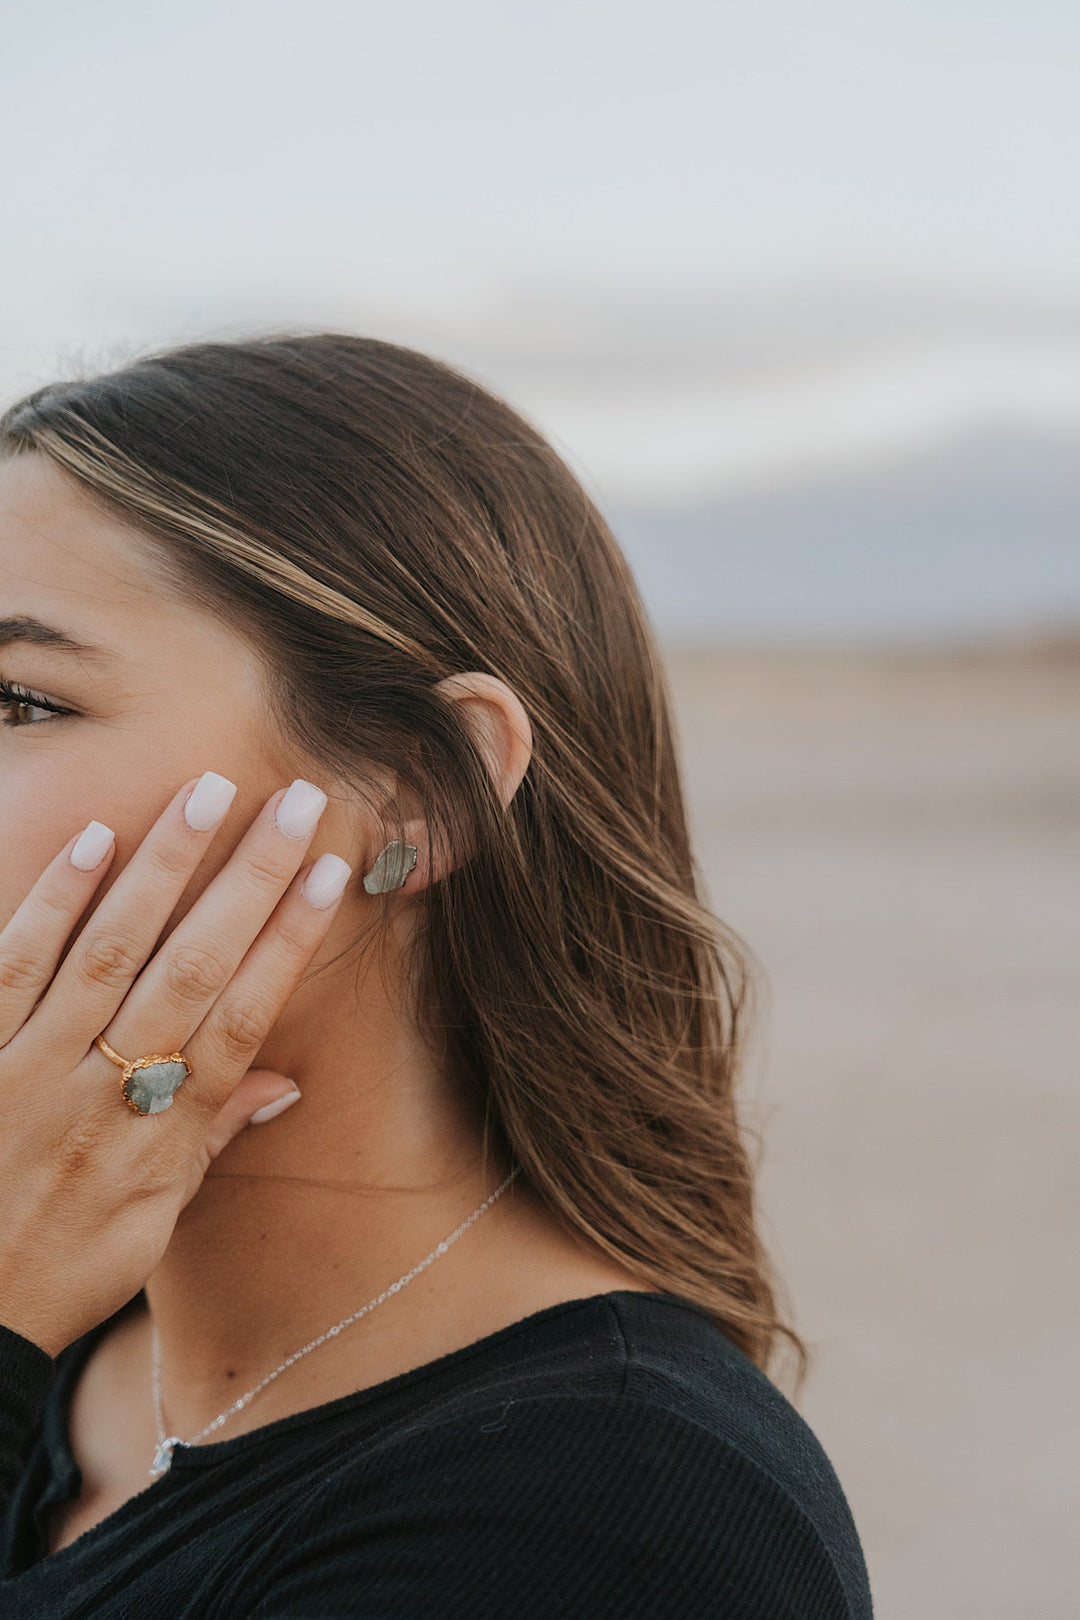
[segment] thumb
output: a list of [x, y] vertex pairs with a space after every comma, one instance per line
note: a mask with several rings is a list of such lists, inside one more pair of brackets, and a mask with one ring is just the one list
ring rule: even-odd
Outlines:
[[301, 1094], [294, 1081], [272, 1070], [252, 1069], [243, 1076], [214, 1120], [207, 1135], [205, 1144], [213, 1160], [229, 1142], [251, 1124], [258, 1125], [271, 1119], [295, 1102]]

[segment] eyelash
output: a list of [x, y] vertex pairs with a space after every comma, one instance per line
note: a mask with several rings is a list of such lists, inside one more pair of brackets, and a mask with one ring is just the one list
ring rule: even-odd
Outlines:
[[[53, 702], [41, 694], [0, 679], [0, 709], [7, 706], [28, 706], [41, 709], [60, 716], [72, 715], [75, 711], [63, 707]], [[20, 723], [16, 723], [0, 715], [0, 726], [10, 729], [24, 729], [38, 725], [51, 723], [39, 720]]]

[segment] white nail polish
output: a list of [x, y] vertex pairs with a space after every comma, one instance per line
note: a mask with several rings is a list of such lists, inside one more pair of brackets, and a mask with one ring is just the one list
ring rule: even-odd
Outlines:
[[114, 842], [114, 833], [109, 827], [93, 819], [81, 834], [72, 849], [69, 856], [70, 863], [79, 870], [88, 871], [95, 869], [105, 857]]
[[264, 1106], [251, 1115], [249, 1123], [254, 1124], [263, 1123], [275, 1117], [293, 1104], [302, 1094], [297, 1088], [295, 1091]]
[[306, 900], [316, 909], [325, 909], [342, 895], [352, 871], [351, 866], [336, 854], [324, 853], [312, 866], [301, 887], [301, 892]]
[[232, 802], [237, 790], [236, 784], [216, 772], [206, 771], [194, 786], [184, 806], [185, 819], [193, 831], [209, 831], [218, 825], [224, 818]]
[[313, 784], [303, 779], [296, 779], [279, 802], [274, 813], [274, 819], [279, 829], [288, 836], [295, 838], [307, 837], [314, 829], [327, 803], [327, 795]]

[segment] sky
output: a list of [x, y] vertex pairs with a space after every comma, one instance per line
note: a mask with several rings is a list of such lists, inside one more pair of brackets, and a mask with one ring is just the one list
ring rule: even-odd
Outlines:
[[1075, 205], [1080, 9], [1063, 1], [754, 0], [754, 4], [570, 0], [373, 4], [348, 0], [189, 0], [184, 6], [63, 0], [46, 8], [12, 6], [5, 21], [0, 105], [6, 152], [4, 195], [13, 279], [65, 277], [75, 256], [85, 272], [167, 275], [189, 285], [250, 278], [327, 284], [402, 282], [423, 289], [480, 275], [679, 283], [687, 279], [774, 277], [855, 265], [985, 278], [1012, 286], [1072, 288], [1080, 271], [1080, 212]]
[[[625, 494], [700, 490], [907, 442], [969, 418], [988, 388], [991, 408], [1080, 429], [1080, 210], [1076, 205], [1080, 8], [1060, 0], [881, 0], [872, 6], [850, 0], [664, 0], [507, 0], [373, 4], [351, 0], [189, 0], [183, 5], [59, 1], [45, 8], [7, 6], [0, 77], [0, 130], [5, 146], [0, 273], [0, 390], [8, 396], [64, 367], [119, 358], [143, 345], [272, 324], [334, 324], [399, 336], [482, 366], [607, 487]], [[801, 288], [836, 284], [887, 288], [878, 338], [863, 348], [778, 367], [759, 311], [748, 371], [733, 371], [730, 345], [704, 370], [683, 334], [683, 369], [661, 383], [645, 366], [629, 387], [610, 354], [641, 355], [673, 309], [723, 297], [730, 328], [744, 300], [782, 315]], [[889, 298], [904, 306], [914, 285], [956, 307], [988, 298], [1007, 313], [979, 333], [895, 334]], [[594, 319], [622, 300], [631, 312], [591, 371], [571, 362], [588, 351]], [[793, 354], [820, 317], [813, 306], [792, 329]], [[545, 353], [525, 364], [537, 321]]]

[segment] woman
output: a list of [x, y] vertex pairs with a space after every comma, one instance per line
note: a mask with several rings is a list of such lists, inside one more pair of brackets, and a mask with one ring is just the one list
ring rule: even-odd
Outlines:
[[1, 1615], [36, 1616], [582, 1616], [867, 1617], [871, 1604], [862, 1553], [842, 1488], [815, 1436], [765, 1372], [786, 1341], [805, 1371], [806, 1349], [779, 1315], [733, 1097], [750, 987], [750, 953], [699, 901], [663, 672], [630, 572], [601, 517], [551, 448], [507, 406], [446, 366], [389, 343], [328, 334], [189, 346], [30, 396], [0, 423], [0, 1373]]

